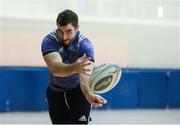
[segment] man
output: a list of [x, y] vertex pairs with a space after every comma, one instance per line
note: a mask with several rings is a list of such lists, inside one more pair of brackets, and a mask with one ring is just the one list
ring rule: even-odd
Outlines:
[[79, 31], [78, 18], [77, 14], [72, 11], [67, 9], [61, 12], [58, 16], [56, 21], [57, 29], [49, 34], [43, 39], [41, 47], [42, 54], [45, 61], [48, 67], [51, 72], [51, 75], [49, 79], [49, 86], [47, 90], [47, 96], [49, 108], [49, 112], [51, 120], [53, 124], [88, 124], [91, 107], [91, 104], [98, 107], [106, 103], [105, 99], [99, 95], [95, 94], [89, 89], [88, 84], [89, 76], [94, 66], [94, 52], [92, 44], [90, 40]]

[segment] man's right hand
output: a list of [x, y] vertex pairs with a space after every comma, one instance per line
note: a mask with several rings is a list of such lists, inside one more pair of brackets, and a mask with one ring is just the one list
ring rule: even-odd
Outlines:
[[91, 69], [89, 67], [87, 67], [93, 63], [93, 62], [90, 61], [90, 58], [86, 58], [86, 54], [84, 54], [84, 55], [76, 60], [77, 61], [73, 63], [74, 71], [79, 73], [83, 73], [89, 75], [91, 75], [89, 73]]
[[93, 106], [97, 108], [102, 106], [102, 105], [107, 103], [107, 100], [101, 96], [97, 94], [95, 94], [91, 92], [89, 94], [88, 92], [85, 96], [88, 102], [93, 105]]

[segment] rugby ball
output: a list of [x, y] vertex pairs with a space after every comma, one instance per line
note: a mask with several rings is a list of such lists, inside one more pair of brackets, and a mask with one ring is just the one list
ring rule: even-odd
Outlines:
[[91, 90], [95, 93], [102, 94], [100, 93], [105, 93], [109, 91], [115, 87], [119, 81], [121, 77], [121, 70], [119, 66], [117, 64], [113, 63], [105, 63], [95, 67], [92, 72], [90, 76], [89, 82], [89, 86]]

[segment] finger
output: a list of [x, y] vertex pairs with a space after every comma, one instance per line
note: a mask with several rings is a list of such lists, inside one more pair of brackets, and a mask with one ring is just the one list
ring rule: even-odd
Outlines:
[[86, 57], [86, 54], [82, 54], [84, 55], [79, 58], [77, 59], [82, 62]]
[[107, 102], [108, 101], [101, 96], [99, 94], [97, 98], [98, 103], [102, 104], [106, 104]]
[[98, 101], [94, 101], [90, 103], [95, 106], [101, 105], [103, 105], [97, 102]]
[[92, 106], [96, 107], [94, 108], [98, 108], [104, 106], [101, 104], [96, 105], [98, 104]]
[[85, 62], [81, 65], [86, 66], [91, 65], [93, 63], [91, 61], [87, 61]]
[[86, 54], [83, 54], [82, 59], [83, 61], [86, 57]]
[[93, 62], [87, 59], [83, 60], [82, 59], [81, 63], [86, 66], [87, 65], [93, 64]]
[[90, 57], [85, 58], [88, 60], [89, 60], [93, 59]]
[[90, 76], [92, 74], [85, 72], [82, 73], [88, 76]]
[[82, 71], [85, 72], [90, 72], [92, 70], [89, 68], [84, 68], [86, 67], [82, 68]]
[[82, 73], [89, 76], [91, 75], [91, 72], [90, 71], [92, 70], [88, 69], [83, 69]]
[[101, 102], [100, 99], [97, 98], [92, 101], [93, 105], [96, 105], [105, 104]]
[[83, 63], [89, 61], [90, 61], [91, 58], [84, 58], [82, 61]]
[[107, 100], [102, 97], [101, 96], [100, 101], [101, 103], [106, 104], [107, 102]]
[[105, 99], [100, 99], [104, 102], [107, 103], [107, 100]]
[[107, 102], [107, 100], [102, 100], [102, 102], [101, 100], [102, 104], [106, 104]]
[[97, 101], [92, 102], [92, 105], [96, 108], [103, 106], [104, 105], [100, 103], [96, 100]]

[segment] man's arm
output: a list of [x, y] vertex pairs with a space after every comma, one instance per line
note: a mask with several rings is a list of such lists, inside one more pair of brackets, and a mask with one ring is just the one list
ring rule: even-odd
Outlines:
[[86, 55], [83, 55], [81, 58], [77, 59], [75, 63], [71, 64], [62, 63], [61, 57], [60, 56], [58, 52], [53, 52], [48, 54], [47, 54], [43, 56], [44, 59], [48, 67], [52, 73], [56, 76], [65, 77], [71, 75], [75, 73], [81, 73], [88, 74], [86, 73], [90, 70], [87, 68], [84, 67], [91, 64], [91, 62], [86, 59]]
[[[84, 74], [85, 73], [80, 73], [80, 86], [82, 91], [86, 98], [88, 102], [96, 107], [102, 106], [101, 105], [106, 103], [107, 102], [106, 99], [105, 99], [99, 95], [95, 94], [94, 94], [92, 90], [90, 90], [88, 82], [89, 80], [90, 75]], [[94, 63], [90, 63], [92, 64], [85, 67], [87, 67], [91, 70], [87, 73], [90, 74], [91, 74], [94, 67]]]

